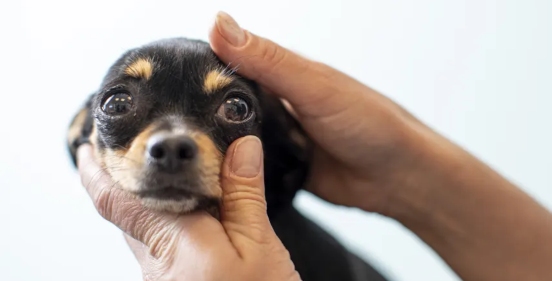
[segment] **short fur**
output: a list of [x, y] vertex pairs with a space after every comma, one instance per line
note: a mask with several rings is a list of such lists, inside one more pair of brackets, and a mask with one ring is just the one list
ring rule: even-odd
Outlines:
[[[292, 205], [296, 192], [302, 188], [310, 167], [311, 142], [295, 119], [286, 111], [279, 99], [263, 92], [256, 83], [238, 75], [219, 60], [206, 42], [182, 38], [173, 38], [157, 41], [126, 52], [109, 70], [98, 90], [88, 100], [72, 121], [68, 133], [68, 146], [71, 158], [76, 166], [76, 150], [82, 143], [91, 143], [100, 162], [123, 189], [138, 195], [152, 191], [160, 193], [152, 187], [166, 181], [169, 186], [177, 185], [189, 193], [187, 199], [178, 198], [168, 193], [153, 198], [143, 198], [142, 202], [153, 209], [175, 212], [187, 212], [197, 208], [210, 209], [217, 205], [220, 198], [219, 174], [223, 156], [231, 142], [246, 135], [256, 135], [262, 140], [264, 149], [265, 181], [269, 216], [274, 229], [289, 251], [299, 273], [304, 281], [337, 281], [386, 280], [370, 266], [345, 250], [337, 241], [315, 224], [300, 214]], [[144, 166], [150, 165], [145, 156], [149, 139], [160, 131], [191, 138], [198, 148], [197, 159], [176, 175], [159, 177]], [[229, 93], [237, 94], [249, 103], [252, 116], [244, 122], [228, 122], [216, 116], [217, 109], [228, 97]], [[100, 109], [108, 94], [122, 89], [132, 97], [133, 107], [128, 114], [120, 116], [108, 116]]]

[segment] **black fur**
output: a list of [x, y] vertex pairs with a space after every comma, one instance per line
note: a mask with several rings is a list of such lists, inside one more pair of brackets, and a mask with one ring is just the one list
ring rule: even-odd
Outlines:
[[[92, 128], [92, 122], [96, 122], [98, 133], [97, 145], [101, 148], [117, 149], [117, 147], [125, 147], [147, 126], [156, 120], [162, 120], [167, 116], [179, 116], [186, 119], [187, 124], [191, 124], [209, 134], [216, 144], [219, 150], [224, 153], [230, 144], [238, 138], [250, 134], [259, 136], [263, 143], [265, 158], [265, 182], [269, 216], [276, 232], [290, 252], [292, 259], [304, 281], [321, 281], [386, 280], [366, 263], [362, 261], [359, 274], [358, 266], [353, 269], [353, 261], [358, 264], [359, 259], [345, 250], [336, 240], [294, 209], [292, 203], [296, 193], [303, 185], [308, 175], [311, 147], [299, 124], [292, 118], [277, 98], [264, 93], [255, 82], [233, 74], [234, 79], [231, 84], [218, 92], [207, 95], [202, 90], [203, 78], [208, 71], [225, 66], [215, 55], [206, 42], [181, 38], [175, 38], [158, 41], [127, 52], [110, 68], [97, 92], [90, 97], [83, 109], [87, 111], [87, 119], [82, 126], [80, 136], [68, 144], [72, 160], [76, 164], [76, 149], [83, 143], [88, 142]], [[229, 124], [212, 117], [225, 98], [225, 94], [233, 89], [239, 89], [245, 99], [249, 100], [255, 113], [251, 120], [240, 124]], [[137, 105], [133, 114], [115, 118], [104, 114], [98, 109], [106, 94], [115, 87], [123, 87], [134, 93], [133, 98]], [[153, 59], [156, 66], [152, 77], [147, 81], [140, 80], [122, 75], [125, 65], [140, 57]], [[307, 141], [306, 145], [295, 142], [291, 136], [292, 132], [302, 134]], [[357, 279], [364, 274], [371, 279]]]

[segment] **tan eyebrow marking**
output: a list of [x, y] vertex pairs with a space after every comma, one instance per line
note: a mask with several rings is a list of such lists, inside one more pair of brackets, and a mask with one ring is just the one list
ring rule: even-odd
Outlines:
[[206, 76], [204, 80], [204, 83], [203, 88], [205, 92], [205, 93], [209, 94], [221, 89], [229, 84], [233, 81], [233, 79], [225, 74], [223, 71], [219, 70], [211, 70]]
[[140, 58], [139, 58], [128, 66], [125, 70], [125, 74], [138, 79], [142, 78], [147, 80], [152, 76], [153, 70], [153, 63], [150, 59]]

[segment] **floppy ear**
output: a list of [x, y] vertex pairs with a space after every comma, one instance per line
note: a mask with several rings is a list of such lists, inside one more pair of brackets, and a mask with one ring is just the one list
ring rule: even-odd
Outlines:
[[77, 167], [77, 162], [76, 153], [78, 148], [81, 144], [90, 142], [90, 136], [93, 130], [93, 118], [91, 112], [91, 107], [92, 99], [94, 95], [91, 95], [86, 102], [73, 118], [69, 126], [67, 134], [67, 145], [70, 156], [74, 166]]
[[261, 138], [263, 143], [265, 162], [265, 186], [269, 215], [279, 208], [291, 205], [298, 190], [302, 189], [308, 176], [310, 168], [311, 154], [313, 145], [311, 140], [306, 134], [301, 126], [295, 119], [286, 109], [280, 99], [260, 89], [261, 94], [259, 96], [262, 109]]

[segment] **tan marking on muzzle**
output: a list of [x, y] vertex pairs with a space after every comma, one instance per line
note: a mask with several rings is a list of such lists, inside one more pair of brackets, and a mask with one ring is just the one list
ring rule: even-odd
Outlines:
[[119, 149], [106, 149], [102, 151], [99, 151], [99, 158], [102, 158], [103, 165], [116, 183], [123, 189], [136, 192], [139, 185], [139, 176], [138, 174], [145, 162], [144, 158], [147, 142], [153, 131], [153, 125], [144, 130], [133, 140], [129, 148], [122, 147]]
[[[131, 191], [137, 191], [139, 184], [139, 174], [142, 169], [145, 162], [145, 158], [148, 141], [155, 131], [155, 126], [153, 125], [148, 127], [134, 139], [128, 149], [113, 150], [107, 149], [99, 154], [103, 161], [105, 167], [115, 181], [124, 189]], [[200, 132], [190, 132], [189, 135], [195, 142], [198, 147], [197, 171], [200, 184], [200, 191], [206, 195], [220, 198], [222, 195], [222, 190], [220, 184], [220, 174], [223, 156], [209, 136]], [[174, 209], [173, 205], [170, 209]]]
[[197, 143], [199, 154], [199, 163], [198, 161], [200, 175], [199, 176], [204, 191], [211, 196], [219, 198], [222, 196], [222, 191], [220, 181], [220, 175], [223, 158], [222, 154], [218, 149], [212, 139], [206, 134], [198, 132], [194, 132], [189, 136]]

